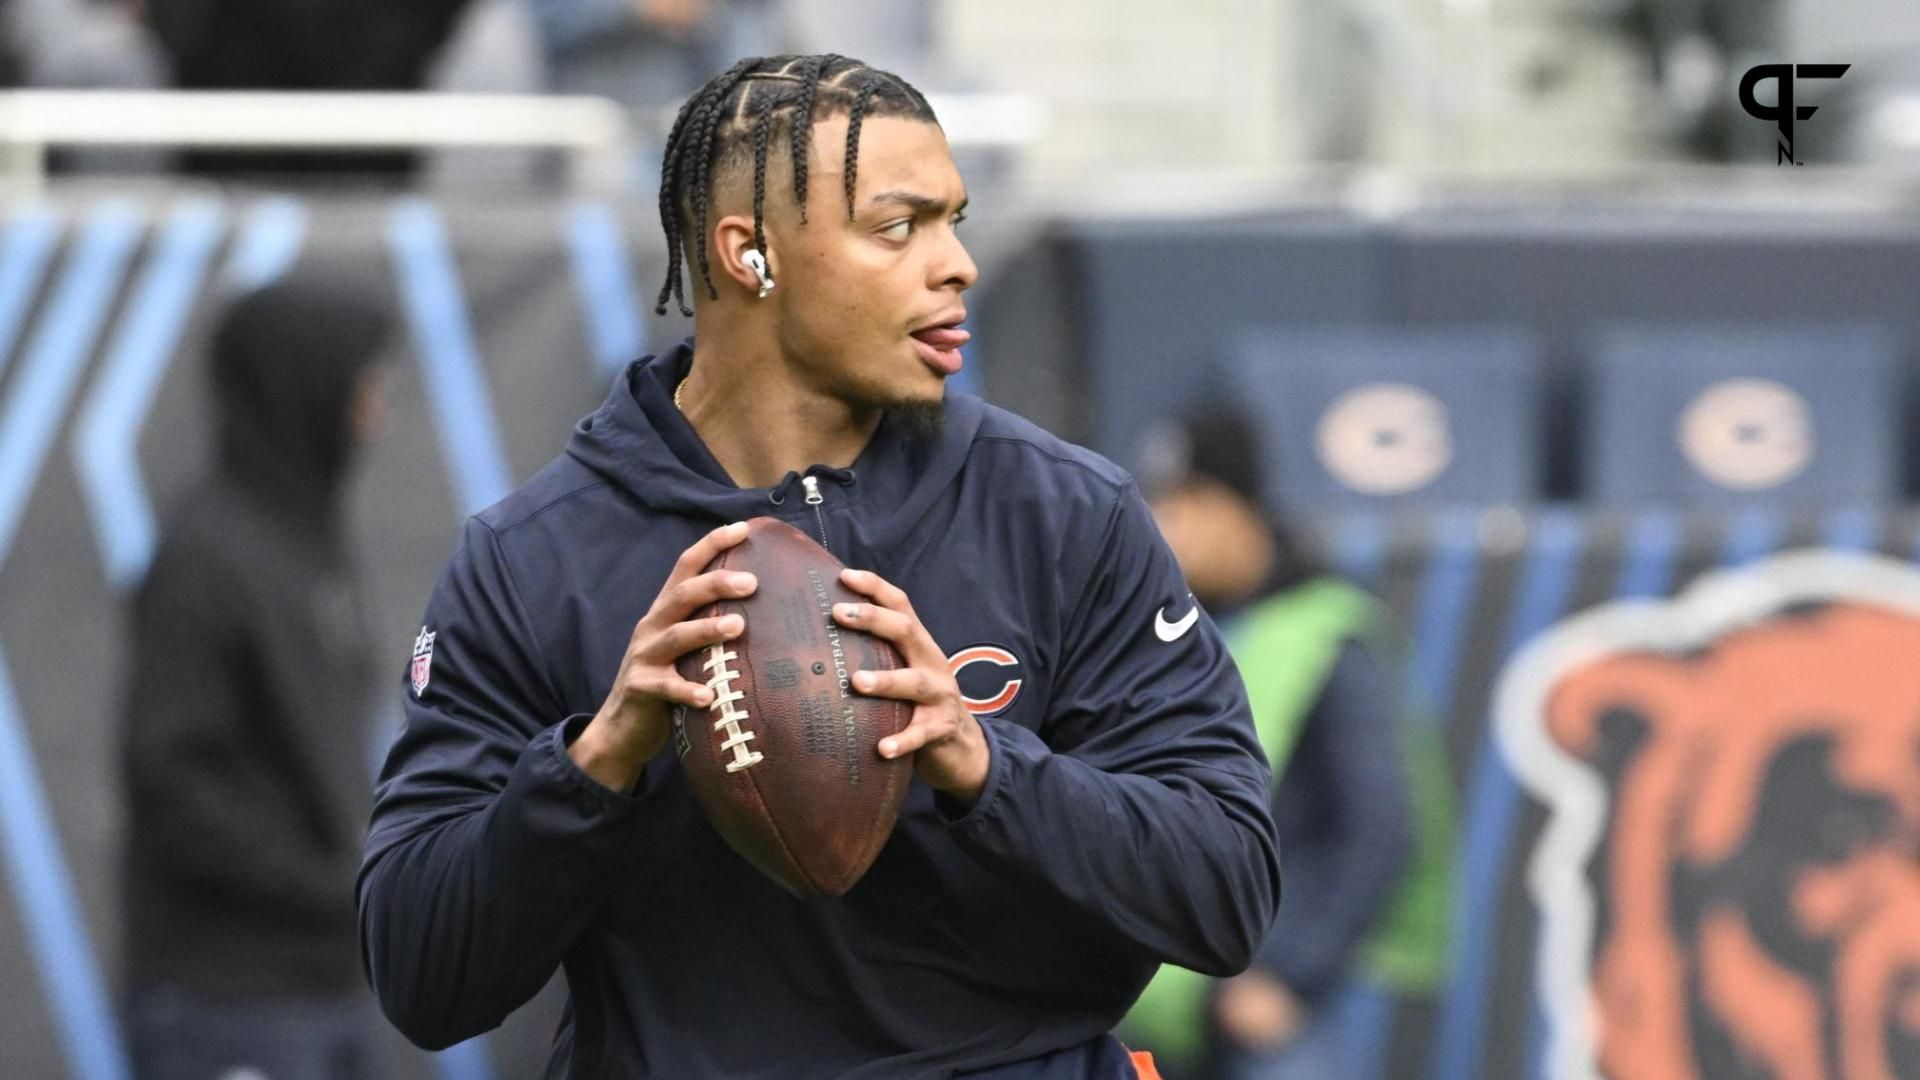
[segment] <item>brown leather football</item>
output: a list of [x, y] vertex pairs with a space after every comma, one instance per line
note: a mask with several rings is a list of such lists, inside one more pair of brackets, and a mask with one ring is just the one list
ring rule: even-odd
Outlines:
[[758, 575], [758, 589], [748, 599], [720, 601], [694, 617], [740, 612], [746, 626], [741, 637], [685, 655], [677, 664], [682, 676], [716, 691], [711, 708], [675, 711], [675, 742], [689, 783], [709, 822], [735, 851], [790, 892], [804, 898], [842, 896], [866, 872], [890, 836], [911, 779], [910, 758], [885, 760], [876, 752], [879, 740], [908, 726], [911, 703], [860, 695], [849, 686], [853, 672], [904, 667], [891, 642], [842, 627], [829, 616], [834, 603], [865, 601], [838, 581], [843, 565], [802, 531], [771, 517], [750, 520], [748, 538], [715, 559], [706, 569], [744, 570]]

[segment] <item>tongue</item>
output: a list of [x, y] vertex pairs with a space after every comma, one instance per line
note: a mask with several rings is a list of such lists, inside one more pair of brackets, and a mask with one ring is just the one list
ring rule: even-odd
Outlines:
[[944, 350], [956, 349], [970, 340], [971, 335], [969, 331], [956, 328], [934, 328], [915, 332], [912, 336], [918, 340], [934, 348]]

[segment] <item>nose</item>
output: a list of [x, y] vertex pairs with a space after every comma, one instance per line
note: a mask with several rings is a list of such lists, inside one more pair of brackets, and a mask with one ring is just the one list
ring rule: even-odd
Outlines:
[[963, 291], [973, 286], [978, 276], [977, 267], [957, 233], [948, 230], [947, 240], [934, 264], [933, 284], [936, 289], [952, 288]]

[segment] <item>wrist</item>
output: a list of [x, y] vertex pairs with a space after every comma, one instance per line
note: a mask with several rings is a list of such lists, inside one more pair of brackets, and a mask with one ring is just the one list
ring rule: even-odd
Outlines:
[[969, 809], [976, 804], [984, 792], [991, 772], [991, 748], [977, 720], [973, 720], [970, 733], [961, 739], [964, 749], [957, 766], [948, 774], [946, 783], [935, 788], [955, 803]]
[[631, 793], [647, 763], [658, 751], [663, 740], [648, 748], [632, 737], [630, 724], [617, 712], [602, 709], [585, 727], [567, 750], [569, 756], [590, 778], [613, 791]]

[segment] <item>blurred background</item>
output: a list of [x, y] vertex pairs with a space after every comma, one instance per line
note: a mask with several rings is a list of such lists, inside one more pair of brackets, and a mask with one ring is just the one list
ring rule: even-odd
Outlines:
[[[321, 280], [385, 311], [383, 407], [339, 496], [340, 552], [314, 558], [352, 586], [382, 696], [334, 747], [370, 773], [391, 732], [423, 602], [463, 520], [548, 461], [625, 363], [690, 331], [651, 309], [666, 260], [653, 207], [660, 143], [679, 100], [741, 54], [837, 51], [897, 72], [931, 95], [971, 189], [966, 238], [981, 268], [962, 387], [1116, 459], [1147, 481], [1182, 559], [1258, 564], [1208, 601], [1224, 619], [1306, 581], [1350, 588], [1318, 623], [1323, 666], [1296, 707], [1309, 733], [1343, 677], [1341, 642], [1373, 641], [1360, 695], [1409, 763], [1378, 790], [1324, 780], [1294, 826], [1335, 865], [1377, 840], [1367, 920], [1313, 961], [1313, 983], [1228, 1008], [1226, 989], [1201, 987], [1148, 1023], [1190, 1075], [1475, 1078], [1920, 1077], [1920, 695], [1910, 643], [1920, 644], [1920, 425], [1920, 11], [1884, 0], [451, 0], [0, 0], [0, 520], [0, 1077], [130, 1077], [129, 1000], [141, 989], [128, 851], [140, 796], [137, 596], [176, 509], [231, 457], [231, 404], [208, 373], [230, 304], [275, 282]], [[563, 997], [552, 987], [493, 1034], [432, 1056], [379, 1029], [377, 1076], [461, 1080], [538, 1075]], [[1741, 78], [1757, 65], [1848, 65], [1843, 77], [1766, 78], [1742, 107]], [[1286, 664], [1243, 633], [1235, 650], [1251, 684]], [[1376, 947], [1397, 917], [1416, 957]], [[1362, 822], [1368, 802], [1401, 807], [1394, 822]], [[1288, 1054], [1310, 1032], [1328, 1058]]]

